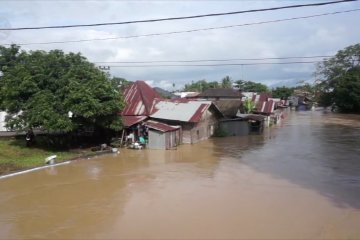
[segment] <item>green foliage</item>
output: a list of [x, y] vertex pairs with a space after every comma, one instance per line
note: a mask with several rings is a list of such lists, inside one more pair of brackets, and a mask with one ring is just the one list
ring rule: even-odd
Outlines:
[[133, 83], [134, 82], [129, 81], [124, 78], [116, 77], [112, 77], [114, 78], [110, 78], [112, 79], [110, 80], [114, 87], [114, 88], [119, 89], [124, 89], [129, 85]]
[[272, 97], [277, 98], [286, 99], [293, 94], [294, 90], [294, 88], [290, 87], [283, 86], [281, 87], [277, 87], [274, 89], [272, 89]]
[[195, 81], [197, 82], [192, 81], [191, 84], [185, 84], [184, 91], [189, 92], [200, 92], [204, 91], [209, 88], [209, 84], [204, 78], [203, 80]]
[[250, 81], [239, 80], [234, 83], [237, 84], [241, 91], [246, 92], [259, 92], [257, 93], [264, 92], [268, 92], [268, 90], [267, 86], [263, 84]]
[[228, 136], [228, 135], [227, 131], [222, 128], [218, 127], [220, 128], [216, 128], [214, 132], [214, 135], [212, 136], [217, 137], [224, 137]]
[[221, 83], [220, 83], [216, 81], [209, 82], [204, 79], [203, 80], [195, 81], [197, 82], [192, 81], [191, 84], [185, 84], [184, 91], [187, 91], [192, 92], [190, 91], [198, 92], [202, 92], [208, 89], [221, 88], [231, 88], [232, 86], [232, 81], [230, 77], [228, 75], [221, 80]]
[[247, 114], [252, 112], [255, 107], [255, 103], [250, 99], [247, 98], [244, 102], [244, 109], [246, 114], [247, 112]]
[[339, 51], [335, 56], [324, 61], [318, 64], [316, 73], [317, 79], [316, 91], [319, 102], [324, 106], [334, 105], [342, 112], [355, 112], [360, 113], [360, 44], [356, 44]]
[[224, 88], [232, 88], [232, 81], [230, 77], [228, 76], [227, 76], [223, 78], [221, 82], [221, 87]]
[[[7, 121], [7, 126], [15, 130], [21, 130], [31, 127], [40, 127], [46, 130], [67, 132], [79, 130], [81, 128], [109, 128], [115, 130], [121, 129], [122, 125], [121, 120], [118, 115], [123, 106], [122, 96], [117, 86], [117, 79], [109, 79], [107, 75], [101, 71], [93, 64], [89, 62], [80, 54], [71, 53], [67, 54], [59, 50], [53, 50], [49, 52], [41, 51], [20, 52], [20, 48], [15, 45], [8, 48], [0, 47], [0, 65], [3, 74], [0, 83], [1, 108], [9, 113]], [[73, 114], [71, 119], [68, 115], [70, 110]]]

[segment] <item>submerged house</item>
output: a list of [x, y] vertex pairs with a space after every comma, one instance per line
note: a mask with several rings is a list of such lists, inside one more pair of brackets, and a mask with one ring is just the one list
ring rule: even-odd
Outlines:
[[182, 143], [195, 143], [207, 139], [213, 135], [218, 125], [218, 120], [224, 116], [219, 110], [211, 101], [202, 101], [183, 99], [164, 99], [152, 88], [143, 81], [136, 81], [125, 89], [124, 94], [126, 106], [121, 114], [125, 128], [126, 134], [134, 131], [136, 140], [143, 132], [142, 128], [147, 127], [148, 147], [156, 149], [172, 149]]
[[171, 126], [166, 124], [151, 120], [148, 120], [145, 124], [148, 128], [148, 148], [153, 149], [162, 149], [167, 150], [176, 148], [177, 146], [181, 144], [181, 127], [179, 126]]
[[220, 120], [219, 125], [220, 128], [229, 136], [243, 136], [248, 135], [251, 133], [260, 133], [262, 132], [264, 128], [265, 116], [254, 114], [239, 114], [238, 113], [237, 118], [227, 119]]
[[181, 126], [182, 142], [192, 144], [210, 138], [213, 134], [218, 125], [218, 120], [223, 117], [222, 113], [219, 110], [211, 101], [192, 101], [185, 99], [176, 99], [174, 100], [155, 100], [153, 108], [154, 108], [154, 113], [150, 115], [150, 118], [170, 125]]

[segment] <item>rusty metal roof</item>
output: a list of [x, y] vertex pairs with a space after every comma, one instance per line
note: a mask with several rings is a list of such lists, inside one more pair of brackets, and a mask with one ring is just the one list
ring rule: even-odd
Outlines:
[[205, 111], [212, 105], [212, 101], [192, 101], [185, 99], [175, 99], [171, 100], [156, 100], [154, 103], [154, 113], [149, 116], [153, 118], [170, 120], [186, 122], [199, 122]]
[[262, 92], [262, 93], [257, 94], [253, 95], [252, 100], [252, 101], [257, 102], [259, 101], [260, 102], [268, 101], [270, 97], [271, 98], [272, 97], [271, 93]]
[[151, 114], [152, 110], [153, 102], [155, 98], [162, 98], [156, 91], [143, 81], [137, 81], [125, 88], [124, 95], [125, 103], [125, 107], [122, 113], [123, 116], [147, 116]]
[[157, 130], [163, 132], [175, 131], [176, 130], [180, 128], [180, 126], [173, 126], [163, 123], [158, 122], [153, 120], [148, 120], [145, 124], [148, 128]]
[[[238, 114], [235, 116], [239, 117], [234, 120], [239, 119], [248, 120], [263, 121], [265, 120], [265, 116], [256, 114]], [[231, 119], [229, 120], [227, 121], [229, 121], [233, 120]]]
[[269, 101], [259, 101], [257, 104], [257, 111], [255, 112], [261, 113], [270, 114], [274, 112], [275, 106], [275, 102], [271, 100]]
[[223, 100], [218, 100], [214, 102], [214, 103], [222, 113], [224, 116], [229, 117], [235, 117], [238, 112], [242, 104], [241, 100], [235, 99], [221, 99]]
[[129, 127], [140, 122], [145, 120], [148, 117], [146, 116], [122, 116], [123, 123], [125, 127]]

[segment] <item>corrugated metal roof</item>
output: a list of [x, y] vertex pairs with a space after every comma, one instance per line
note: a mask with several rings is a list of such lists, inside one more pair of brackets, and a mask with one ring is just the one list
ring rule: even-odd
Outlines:
[[179, 121], [188, 122], [199, 122], [204, 112], [212, 105], [212, 101], [192, 101], [183, 99], [179, 100], [175, 99], [176, 100], [165, 100], [155, 101], [154, 108], [154, 113], [149, 116], [155, 118], [162, 119]]
[[137, 81], [125, 88], [124, 95], [125, 103], [125, 107], [122, 113], [123, 116], [147, 116], [151, 114], [152, 110], [153, 102], [155, 98], [161, 98], [161, 96], [153, 89], [143, 81]]
[[236, 115], [240, 108], [242, 104], [241, 100], [233, 99], [227, 99], [225, 100], [218, 100], [214, 102], [214, 103], [222, 113], [224, 116], [229, 117], [233, 117]]
[[180, 126], [173, 126], [163, 123], [158, 122], [153, 120], [148, 120], [145, 124], [148, 128], [157, 130], [163, 132], [175, 131], [176, 130], [180, 128]]
[[129, 127], [142, 121], [146, 119], [148, 117], [146, 116], [122, 116], [123, 123], [125, 127]]
[[268, 114], [270, 114], [274, 112], [275, 104], [275, 102], [271, 100], [272, 101], [259, 101], [257, 104], [257, 108], [256, 106], [257, 111], [256, 112]]
[[272, 97], [271, 93], [260, 93], [259, 101], [267, 101], [269, 100], [267, 99]]
[[242, 118], [246, 120], [264, 121], [265, 120], [265, 116], [260, 115], [256, 114], [239, 114], [241, 115], [236, 115], [240, 118]]

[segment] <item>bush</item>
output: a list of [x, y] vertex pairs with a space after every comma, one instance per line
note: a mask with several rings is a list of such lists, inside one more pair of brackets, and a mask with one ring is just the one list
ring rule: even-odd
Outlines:
[[228, 132], [224, 129], [220, 127], [216, 129], [213, 136], [216, 137], [224, 137], [228, 136]]

